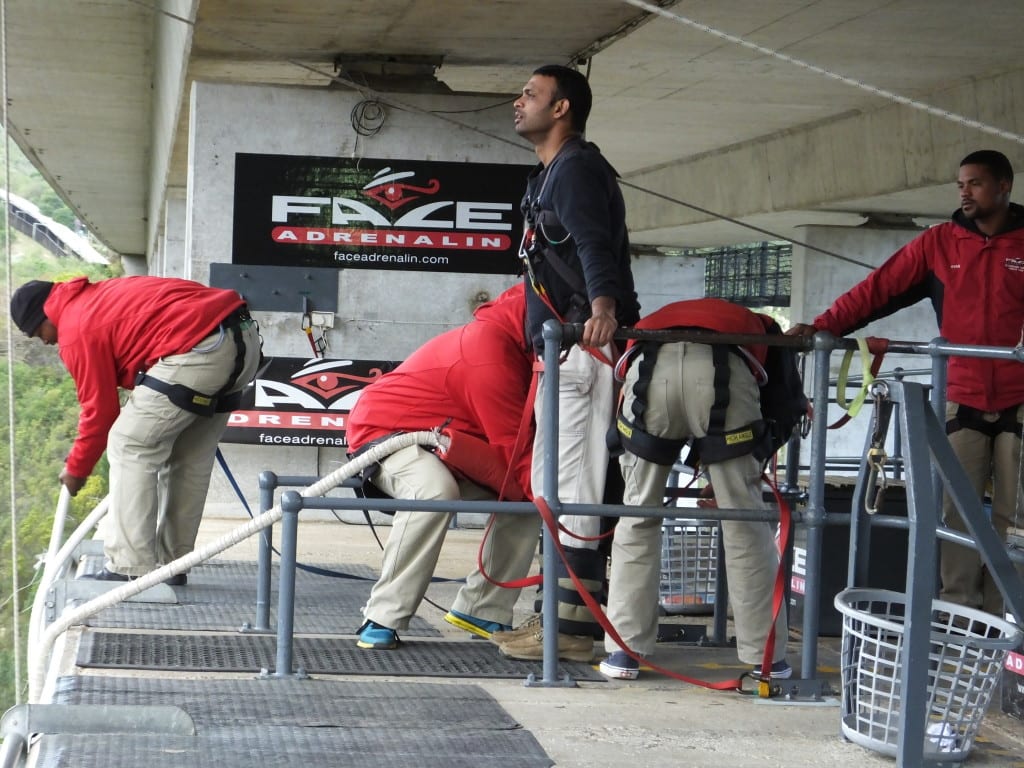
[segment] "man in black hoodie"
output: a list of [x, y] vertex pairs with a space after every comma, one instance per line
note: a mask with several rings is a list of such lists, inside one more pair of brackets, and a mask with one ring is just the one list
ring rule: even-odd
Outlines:
[[[623, 200], [614, 169], [595, 146], [583, 137], [592, 103], [591, 87], [582, 73], [559, 64], [536, 68], [514, 105], [514, 131], [534, 145], [539, 162], [529, 176], [522, 206], [526, 225], [521, 252], [527, 284], [527, 330], [539, 356], [543, 350], [542, 325], [549, 319], [583, 324], [582, 339], [568, 350], [559, 370], [558, 499], [570, 503], [602, 503], [610, 454], [605, 440], [614, 412], [613, 335], [618, 328], [639, 320], [639, 307], [634, 289]], [[559, 561], [559, 656], [585, 662], [593, 657], [593, 639], [602, 632]], [[606, 562], [592, 537], [600, 533], [601, 519], [595, 516], [561, 515], [559, 523], [571, 533], [559, 533], [572, 569], [595, 598], [601, 596]], [[541, 659], [543, 646], [541, 630], [529, 625], [524, 633], [496, 633], [493, 638], [504, 655], [521, 659]], [[534, 445], [533, 495], [542, 496], [544, 443], [542, 412], [547, 376], [541, 375], [536, 399], [537, 433]]]
[[[933, 302], [941, 335], [954, 344], [1016, 347], [1024, 335], [1024, 207], [1010, 202], [1014, 173], [1007, 156], [991, 149], [969, 153], [960, 163], [958, 185], [961, 205], [949, 222], [927, 229], [837, 300], [810, 325], [797, 324], [787, 334], [810, 335], [821, 329], [842, 336], [927, 297]], [[1021, 494], [1021, 440], [1024, 415], [1024, 368], [1016, 361], [951, 356], [948, 365], [946, 432], [979, 497], [992, 481], [992, 521], [1001, 538], [1010, 524], [1024, 525], [1016, 512]], [[1002, 599], [977, 552], [948, 542], [942, 542], [941, 571], [943, 599], [1001, 615]], [[966, 527], [947, 495], [943, 510], [946, 526], [965, 532]]]

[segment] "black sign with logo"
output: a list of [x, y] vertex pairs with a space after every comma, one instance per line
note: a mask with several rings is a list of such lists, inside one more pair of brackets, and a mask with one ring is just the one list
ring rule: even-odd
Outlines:
[[232, 262], [276, 266], [302, 266], [502, 274], [519, 273], [518, 248], [523, 225], [519, 206], [530, 167], [523, 165], [248, 154], [240, 153], [235, 156], [235, 190]]
[[274, 358], [255, 383], [244, 391], [241, 406], [230, 415], [222, 442], [279, 446], [347, 447], [346, 432], [348, 414], [364, 387], [398, 366], [398, 361], [342, 360], [290, 358]]

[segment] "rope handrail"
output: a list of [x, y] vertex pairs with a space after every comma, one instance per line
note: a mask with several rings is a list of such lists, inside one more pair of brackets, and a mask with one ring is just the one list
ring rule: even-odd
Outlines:
[[[40, 639], [38, 652], [29, 668], [29, 703], [40, 703], [46, 676], [46, 665], [57, 639], [71, 626], [79, 624], [99, 611], [112, 606], [196, 565], [203, 562], [280, 520], [283, 512], [280, 504], [206, 545], [134, 580], [125, 583], [87, 602], [60, 618], [48, 627]], [[402, 434], [392, 437], [346, 463], [312, 485], [299, 492], [302, 497], [315, 497], [324, 495], [345, 480], [400, 449], [413, 445], [438, 446], [438, 435], [430, 430]]]

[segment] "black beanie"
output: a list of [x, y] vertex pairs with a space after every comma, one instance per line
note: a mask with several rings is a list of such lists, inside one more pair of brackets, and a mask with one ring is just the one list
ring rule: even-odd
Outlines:
[[34, 335], [46, 317], [43, 307], [55, 283], [45, 281], [33, 280], [19, 287], [12, 296], [10, 307], [10, 316], [19, 329], [29, 336]]

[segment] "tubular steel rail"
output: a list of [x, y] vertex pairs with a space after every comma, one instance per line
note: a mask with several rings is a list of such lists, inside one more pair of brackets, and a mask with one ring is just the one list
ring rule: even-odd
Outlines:
[[[989, 566], [1018, 622], [1024, 617], [1024, 586], [1012, 563], [1024, 561], [1024, 552], [1008, 552], [984, 517], [984, 509], [954, 456], [940, 424], [944, 412], [945, 359], [949, 354], [1024, 361], [1024, 349], [949, 344], [941, 338], [928, 342], [889, 341], [889, 352], [928, 355], [932, 358], [932, 387], [914, 383], [884, 381], [884, 392], [874, 393], [886, 401], [878, 423], [887, 429], [893, 406], [898, 406], [908, 501], [908, 518], [881, 515], [865, 518], [861, 503], [870, 483], [867, 462], [861, 462], [850, 513], [827, 513], [824, 504], [827, 408], [816, 408], [812, 420], [808, 486], [805, 510], [793, 512], [793, 520], [807, 526], [806, 584], [800, 680], [784, 682], [790, 696], [819, 695], [822, 689], [816, 677], [822, 562], [822, 533], [825, 525], [850, 525], [849, 587], [865, 579], [870, 526], [910, 529], [907, 579], [909, 660], [902, 671], [902, 688], [909, 701], [922, 697], [927, 680], [928, 609], [936, 584], [937, 539], [943, 539], [976, 548]], [[30, 700], [39, 702], [48, 657], [59, 634], [92, 614], [204, 560], [254, 533], [261, 533], [256, 626], [249, 631], [269, 631], [271, 524], [282, 519], [282, 535], [275, 677], [303, 676], [292, 671], [297, 527], [299, 511], [306, 509], [537, 514], [535, 505], [525, 502], [477, 502], [323, 497], [327, 491], [394, 450], [393, 442], [431, 444], [433, 433], [411, 433], [391, 439], [300, 492], [284, 491], [279, 506], [273, 506], [273, 490], [280, 485], [298, 485], [312, 479], [261, 474], [261, 515], [208, 546], [72, 610], [41, 632], [30, 667]], [[580, 326], [545, 324], [544, 370], [551, 384], [545, 388], [544, 418], [538, 428], [545, 430], [543, 494], [555, 514], [678, 517], [678, 508], [560, 503], [557, 496], [558, 355], [561, 345], [577, 340]], [[684, 331], [644, 331], [622, 328], [616, 338], [734, 344], [759, 343], [813, 351], [813, 403], [828, 403], [830, 354], [836, 349], [856, 349], [856, 341], [819, 333], [812, 338]], [[904, 732], [896, 762], [901, 766], [921, 765], [926, 723], [924, 709], [906, 708], [900, 713]], [[542, 686], [574, 685], [573, 680], [557, 677], [557, 632], [545, 632], [542, 678], [527, 683]], [[953, 496], [972, 534], [968, 536], [942, 527], [938, 518], [943, 487]], [[778, 522], [778, 510], [701, 509], [701, 518]], [[11, 765], [26, 743], [21, 726], [3, 732], [2, 768]], [[545, 578], [543, 589], [543, 625], [557, 626], [557, 581]], [[548, 527], [544, 526], [544, 573], [555, 574], [556, 551]], [[799, 442], [792, 442], [785, 482], [795, 488], [799, 466]], [[56, 555], [46, 568], [53, 574], [63, 566]], [[63, 546], [58, 554], [65, 559], [73, 547]]]

